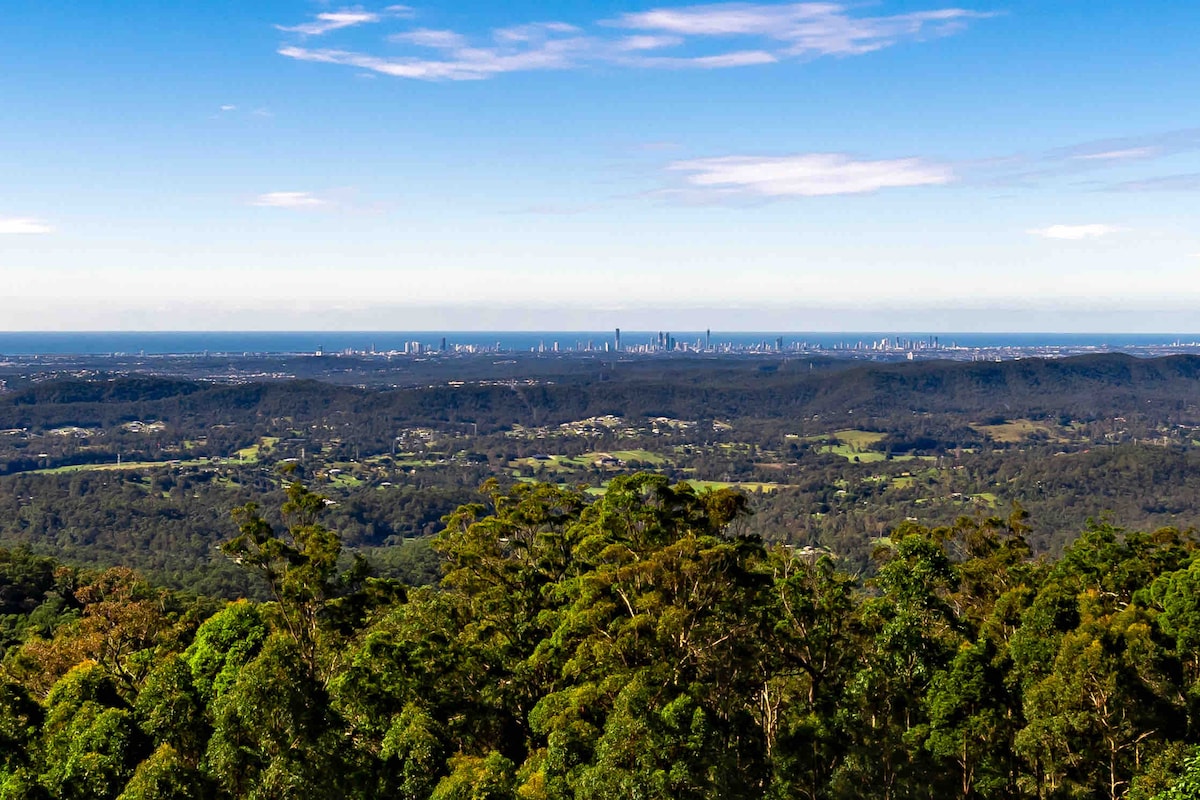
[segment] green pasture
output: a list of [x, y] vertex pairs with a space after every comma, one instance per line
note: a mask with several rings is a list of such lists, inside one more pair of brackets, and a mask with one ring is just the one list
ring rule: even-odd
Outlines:
[[207, 458], [197, 459], [158, 461], [124, 461], [120, 463], [90, 464], [69, 465], [46, 469], [30, 470], [25, 474], [59, 474], [86, 471], [121, 471], [170, 467], [174, 468], [212, 466], [225, 464], [244, 465], [258, 463], [258, 449], [261, 445], [264, 450], [268, 450], [279, 441], [278, 437], [263, 437], [258, 444], [239, 449], [233, 457], [211, 460]]
[[1053, 430], [1045, 424], [1026, 419], [1016, 419], [1000, 424], [987, 425], [979, 423], [972, 423], [969, 427], [999, 443], [1015, 443], [1020, 442], [1036, 434], [1042, 434], [1054, 438], [1058, 438]]
[[886, 437], [884, 433], [854, 429], [845, 429], [837, 431], [827, 436], [813, 437], [819, 440], [834, 439], [838, 443], [820, 448], [818, 452], [835, 454], [843, 457], [852, 462], [857, 459], [857, 463], [874, 463], [886, 460], [886, 454], [869, 448]]
[[210, 461], [206, 459], [196, 459], [183, 461], [127, 462], [104, 464], [89, 464], [69, 465], [45, 469], [31, 470], [22, 474], [60, 474], [87, 471], [126, 471], [167, 467], [186, 467], [209, 466], [219, 463]]
[[511, 462], [509, 466], [529, 466], [536, 470], [558, 473], [563, 472], [572, 472], [592, 466], [592, 460], [586, 457], [571, 457], [556, 455], [550, 455], [548, 459], [537, 459], [530, 457], [517, 459]]
[[998, 497], [993, 493], [987, 492], [970, 495], [970, 497], [979, 501], [994, 509], [998, 504]]
[[842, 444], [850, 446], [859, 450], [866, 450], [886, 437], [885, 433], [855, 429], [846, 429], [833, 432], [833, 436]]
[[589, 465], [604, 457], [612, 457], [626, 462], [637, 461], [658, 466], [667, 463], [667, 459], [663, 455], [642, 449], [599, 451], [583, 455], [580, 460]]
[[698, 490], [738, 489], [749, 492], [760, 491], [766, 493], [773, 492], [786, 485], [772, 482], [734, 482], [688, 479], [684, 481]]

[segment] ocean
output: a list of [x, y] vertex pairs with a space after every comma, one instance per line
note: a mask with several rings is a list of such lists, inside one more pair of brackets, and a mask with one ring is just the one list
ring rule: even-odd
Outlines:
[[[31, 355], [181, 354], [274, 354], [358, 351], [399, 352], [415, 341], [425, 349], [440, 349], [443, 339], [450, 349], [457, 345], [511, 352], [557, 349], [562, 350], [601, 349], [614, 344], [614, 331], [519, 332], [439, 331], [137, 332], [0, 332], [0, 356]], [[1200, 334], [1061, 333], [850, 332], [711, 332], [709, 340], [714, 347], [750, 348], [760, 344], [770, 348], [781, 340], [784, 350], [803, 344], [808, 347], [841, 348], [868, 345], [885, 339], [918, 342], [925, 346], [935, 341], [942, 347], [997, 348], [1069, 347], [1074, 348], [1104, 348], [1149, 347], [1200, 343]], [[658, 343], [658, 331], [621, 331], [622, 346], [627, 349]], [[671, 331], [670, 336], [677, 342], [692, 344], [705, 342], [706, 331]]]

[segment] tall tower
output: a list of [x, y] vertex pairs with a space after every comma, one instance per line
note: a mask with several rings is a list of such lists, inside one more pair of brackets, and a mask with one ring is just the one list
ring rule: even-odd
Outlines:
[[711, 349], [711, 329], [706, 329], [705, 342], [705, 350], [707, 351]]
[[619, 327], [615, 329], [615, 349], [617, 352], [621, 351], [621, 332]]

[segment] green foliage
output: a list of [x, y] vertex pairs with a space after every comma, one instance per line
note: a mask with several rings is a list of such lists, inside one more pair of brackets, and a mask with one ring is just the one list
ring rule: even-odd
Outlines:
[[228, 605], [199, 626], [194, 639], [183, 655], [192, 673], [193, 685], [206, 706], [219, 698], [232, 686], [240, 671], [259, 651], [268, 634], [268, 628], [257, 606], [245, 601], [239, 601]]
[[147, 758], [139, 764], [134, 774], [116, 800], [206, 800], [214, 795], [212, 788], [202, 773], [193, 766], [168, 744], [162, 744]]
[[29, 763], [32, 747], [42, 723], [43, 709], [20, 684], [6, 680], [0, 680], [0, 775], [8, 774]]
[[1154, 796], [1153, 800], [1193, 800], [1200, 795], [1200, 754], [1191, 757], [1186, 763], [1182, 774], [1165, 790]]
[[383, 738], [380, 755], [388, 769], [388, 774], [394, 776], [392, 790], [388, 795], [408, 800], [421, 800], [429, 796], [436, 783], [436, 778], [444, 762], [443, 746], [438, 724], [418, 702], [411, 702], [394, 719]]
[[231, 602], [205, 618], [200, 606], [148, 585], [126, 570], [79, 575], [19, 554], [14, 560], [30, 617], [54, 595], [76, 608], [42, 636], [31, 633], [0, 662], [0, 798], [356, 798], [551, 800], [762, 798], [959, 798], [963, 800], [1184, 797], [1196, 792], [1198, 610], [1196, 551], [1190, 536], [1169, 528], [1148, 534], [1093, 524], [1057, 562], [1031, 560], [1025, 517], [962, 519], [942, 529], [904, 523], [879, 544], [875, 574], [865, 580], [816, 550], [767, 546], [745, 529], [746, 499], [731, 490], [701, 491], [658, 475], [615, 476], [603, 497], [551, 484], [485, 485], [485, 500], [451, 514], [436, 544], [445, 573], [441, 585], [407, 591], [341, 567], [339, 538], [319, 521], [329, 507], [321, 497], [293, 483], [277, 525], [251, 506], [240, 513], [241, 531], [226, 552], [266, 579], [273, 600]]
[[456, 755], [449, 760], [450, 775], [441, 780], [429, 796], [429, 800], [513, 800], [515, 781], [514, 764], [494, 750], [483, 756]]
[[325, 668], [319, 657], [323, 636], [331, 631], [330, 624], [340, 609], [336, 600], [360, 589], [366, 574], [366, 563], [357, 558], [351, 569], [343, 573], [339, 571], [339, 558], [342, 548], [340, 537], [317, 521], [326, 508], [326, 498], [310, 491], [298, 481], [288, 485], [287, 498], [281, 509], [287, 530], [278, 531], [259, 514], [257, 506], [252, 503], [233, 511], [239, 525], [240, 535], [222, 545], [223, 552], [236, 563], [259, 573], [265, 580], [275, 601], [273, 609], [296, 646], [302, 664], [314, 676], [324, 674]]
[[146, 751], [145, 742], [138, 729], [131, 711], [120, 698], [115, 682], [99, 664], [85, 662], [64, 676], [54, 687], [48, 699], [41, 744], [42, 771], [38, 780], [53, 798], [115, 798]]
[[202, 751], [202, 745], [208, 734], [200, 698], [195, 686], [190, 666], [179, 656], [171, 655], [158, 663], [149, 674], [136, 699], [134, 710], [142, 731], [157, 744], [169, 746], [174, 758], [185, 757], [193, 763], [197, 762]]

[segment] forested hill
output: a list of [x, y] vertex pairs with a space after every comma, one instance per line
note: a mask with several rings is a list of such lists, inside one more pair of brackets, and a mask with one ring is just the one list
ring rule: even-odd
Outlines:
[[764, 544], [741, 530], [745, 498], [731, 491], [699, 492], [654, 474], [616, 478], [603, 499], [548, 484], [521, 484], [454, 513], [437, 542], [445, 577], [438, 588], [417, 589], [366, 577], [357, 564], [339, 570], [339, 538], [322, 524], [325, 500], [295, 483], [288, 488], [280, 525], [270, 525], [253, 505], [239, 509], [240, 532], [221, 548], [234, 563], [270, 583], [272, 603], [195, 601], [148, 585], [131, 571], [77, 572], [23, 552], [0, 552], [0, 797], [76, 800], [401, 798], [405, 800], [943, 800], [1185, 800], [1200, 790], [1200, 555], [1193, 537], [1171, 529], [1137, 533], [1094, 524], [1056, 561], [1030, 558], [1022, 516], [970, 520], [937, 529], [902, 523], [878, 550], [879, 570], [867, 584], [813, 553]]
[[1181, 422], [1200, 419], [1195, 400], [1200, 383], [1200, 356], [1139, 359], [1115, 353], [1055, 360], [1037, 359], [985, 363], [929, 362], [835, 366], [804, 360], [664, 360], [595, 365], [543, 379], [469, 382], [400, 389], [362, 389], [310, 381], [217, 384], [139, 377], [116, 377], [105, 381], [55, 380], [0, 396], [0, 428], [113, 425], [127, 420], [153, 418], [177, 424], [254, 423], [273, 418], [311, 419], [334, 411], [354, 417], [386, 417], [397, 423], [471, 422], [484, 431], [515, 424], [546, 425], [610, 413], [629, 417], [661, 416], [691, 419], [842, 417], [849, 414], [886, 417], [899, 412], [1023, 416], [1070, 415], [1078, 420], [1140, 412]]

